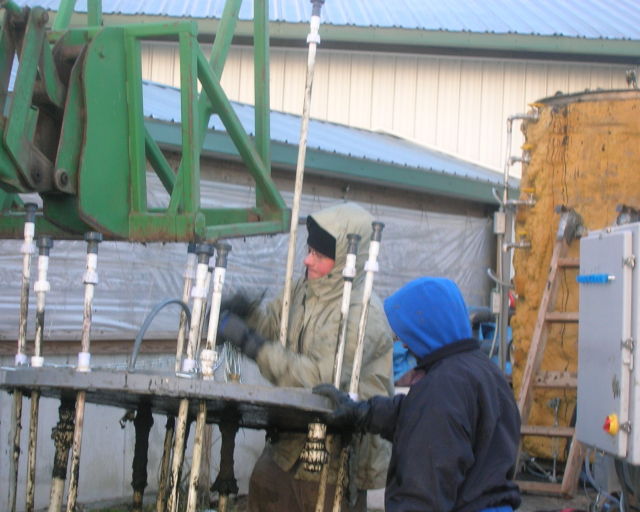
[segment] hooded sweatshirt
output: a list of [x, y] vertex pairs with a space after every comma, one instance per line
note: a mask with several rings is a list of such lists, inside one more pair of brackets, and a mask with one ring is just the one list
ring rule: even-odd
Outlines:
[[[373, 218], [365, 209], [353, 203], [342, 203], [311, 214], [321, 228], [335, 238], [335, 265], [327, 275], [313, 280], [300, 278], [293, 287], [286, 348], [277, 341], [265, 344], [257, 356], [257, 364], [263, 376], [277, 386], [312, 387], [321, 383], [332, 382], [332, 376], [341, 315], [340, 311], [344, 284], [342, 273], [345, 265], [348, 246], [347, 234], [353, 233], [361, 236], [356, 259], [356, 274], [353, 283], [340, 388], [348, 391], [362, 307], [365, 274], [364, 265], [367, 259]], [[363, 359], [358, 392], [363, 400], [376, 395], [392, 396], [393, 392], [392, 357], [392, 335], [384, 315], [381, 301], [374, 293], [371, 298], [365, 335]], [[390, 454], [390, 444], [376, 435], [363, 435], [357, 443], [357, 469], [355, 481], [358, 489], [369, 489], [383, 487]], [[319, 475], [306, 472], [298, 461], [307, 435], [281, 432], [266, 447], [274, 460], [285, 472], [294, 469], [298, 478], [317, 479]], [[266, 313], [252, 319], [252, 325], [258, 333], [270, 340], [278, 340], [282, 299], [281, 297], [268, 306]], [[329, 481], [336, 482], [340, 443], [333, 443]]]
[[393, 441], [393, 445], [385, 495], [385, 511], [390, 512], [474, 512], [496, 506], [512, 506], [515, 510], [520, 502], [518, 487], [511, 481], [520, 435], [520, 419], [512, 391], [498, 368], [479, 348], [478, 343], [470, 338], [471, 332], [464, 301], [455, 283], [447, 279], [424, 277], [411, 282], [386, 299], [384, 306], [390, 325], [395, 333], [419, 359], [418, 368], [421, 378], [415, 379], [407, 395], [398, 395], [394, 398], [376, 397], [369, 400], [371, 407], [369, 430]]

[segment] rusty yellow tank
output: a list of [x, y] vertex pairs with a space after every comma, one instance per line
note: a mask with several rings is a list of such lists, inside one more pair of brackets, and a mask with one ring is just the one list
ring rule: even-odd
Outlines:
[[[559, 217], [554, 208], [562, 205], [572, 208], [581, 215], [586, 229], [595, 230], [614, 224], [617, 216], [616, 207], [622, 204], [640, 209], [640, 91], [635, 90], [588, 92], [580, 94], [556, 96], [542, 100], [531, 106], [539, 112], [539, 120], [525, 122], [522, 127], [525, 137], [524, 149], [530, 152], [530, 163], [524, 167], [521, 182], [521, 196], [524, 200], [532, 193], [537, 202], [534, 207], [519, 207], [516, 217], [516, 231], [532, 242], [529, 250], [517, 250], [514, 257], [514, 283], [517, 300], [516, 312], [511, 323], [513, 331], [513, 380], [516, 397], [519, 393], [523, 373], [540, 302], [547, 278]], [[543, 371], [577, 371], [577, 326], [573, 324], [551, 324], [542, 367]], [[553, 399], [560, 398], [557, 420], [559, 425], [571, 425], [576, 403], [575, 390], [537, 389], [534, 394], [535, 400], [528, 424], [552, 426], [556, 418]], [[578, 289], [575, 269], [559, 272], [560, 284], [555, 311], [578, 311]], [[551, 457], [555, 454], [564, 460], [565, 442], [541, 437], [526, 437], [524, 448], [526, 452], [539, 457]], [[569, 257], [579, 257], [579, 241], [574, 241], [569, 248]]]

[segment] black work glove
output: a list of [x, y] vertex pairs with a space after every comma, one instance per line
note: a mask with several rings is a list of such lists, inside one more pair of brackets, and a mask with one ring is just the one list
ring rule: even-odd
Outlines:
[[339, 390], [334, 386], [330, 384], [321, 384], [313, 388], [313, 393], [327, 397], [331, 400], [335, 408], [326, 418], [329, 425], [340, 428], [352, 428], [356, 430], [365, 430], [370, 422], [371, 406], [368, 401], [353, 401], [347, 393]]
[[264, 338], [259, 335], [252, 329], [248, 327], [244, 320], [232, 312], [225, 311], [220, 314], [220, 319], [218, 324], [217, 343], [222, 343], [226, 341], [230, 341], [245, 355], [255, 360], [260, 350], [266, 341]]
[[221, 311], [228, 311], [243, 319], [248, 318], [260, 305], [265, 295], [266, 289], [257, 295], [252, 295], [245, 291], [240, 291], [227, 298], [223, 299], [221, 303]]

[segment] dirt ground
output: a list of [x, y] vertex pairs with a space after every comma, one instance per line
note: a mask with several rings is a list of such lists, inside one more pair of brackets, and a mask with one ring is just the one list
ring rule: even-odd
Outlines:
[[[517, 510], [520, 512], [556, 512], [565, 511], [588, 512], [590, 502], [595, 496], [588, 496], [582, 491], [572, 499], [564, 499], [556, 497], [544, 496], [527, 494], [522, 496], [522, 504]], [[228, 512], [247, 512], [247, 503], [246, 496], [239, 496], [229, 502]], [[130, 510], [128, 506], [118, 507], [119, 506], [99, 507], [82, 508], [81, 510], [86, 511], [109, 512], [124, 512]], [[368, 512], [383, 512], [383, 505], [379, 499], [374, 499], [376, 507], [368, 508]], [[145, 506], [145, 511], [154, 512], [156, 507], [150, 504]], [[215, 508], [204, 511], [207, 512], [216, 512]]]
[[565, 499], [556, 497], [529, 495], [523, 495], [523, 500], [521, 505], [518, 509], [519, 512], [539, 512], [558, 511], [568, 509], [573, 510], [588, 511], [591, 502], [593, 498], [582, 493], [571, 499]]
[[[522, 503], [517, 512], [554, 512], [566, 510], [566, 509], [587, 512], [591, 501], [594, 496], [587, 496], [583, 491], [571, 499], [566, 499], [555, 497], [526, 494], [522, 498]], [[246, 512], [246, 497], [239, 497], [236, 502], [234, 512]], [[369, 508], [367, 512], [382, 512], [384, 508]]]

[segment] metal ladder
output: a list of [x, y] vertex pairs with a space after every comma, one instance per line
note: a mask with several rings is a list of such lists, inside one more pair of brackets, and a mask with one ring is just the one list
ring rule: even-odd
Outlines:
[[[570, 439], [570, 446], [562, 481], [558, 483], [518, 480], [519, 487], [524, 491], [572, 496], [576, 490], [581, 467], [584, 457], [583, 445], [575, 438], [575, 428], [564, 426], [549, 426], [529, 425], [528, 421], [533, 402], [534, 388], [577, 388], [577, 374], [569, 372], [539, 372], [542, 362], [551, 323], [578, 323], [578, 313], [554, 311], [556, 301], [561, 270], [579, 267], [579, 259], [566, 257], [570, 244], [579, 235], [582, 228], [582, 220], [575, 211], [559, 206], [561, 216], [551, 259], [548, 277], [541, 300], [524, 371], [518, 404], [518, 408], [522, 419], [521, 436], [540, 436]], [[515, 466], [519, 467], [521, 456], [521, 449]]]

